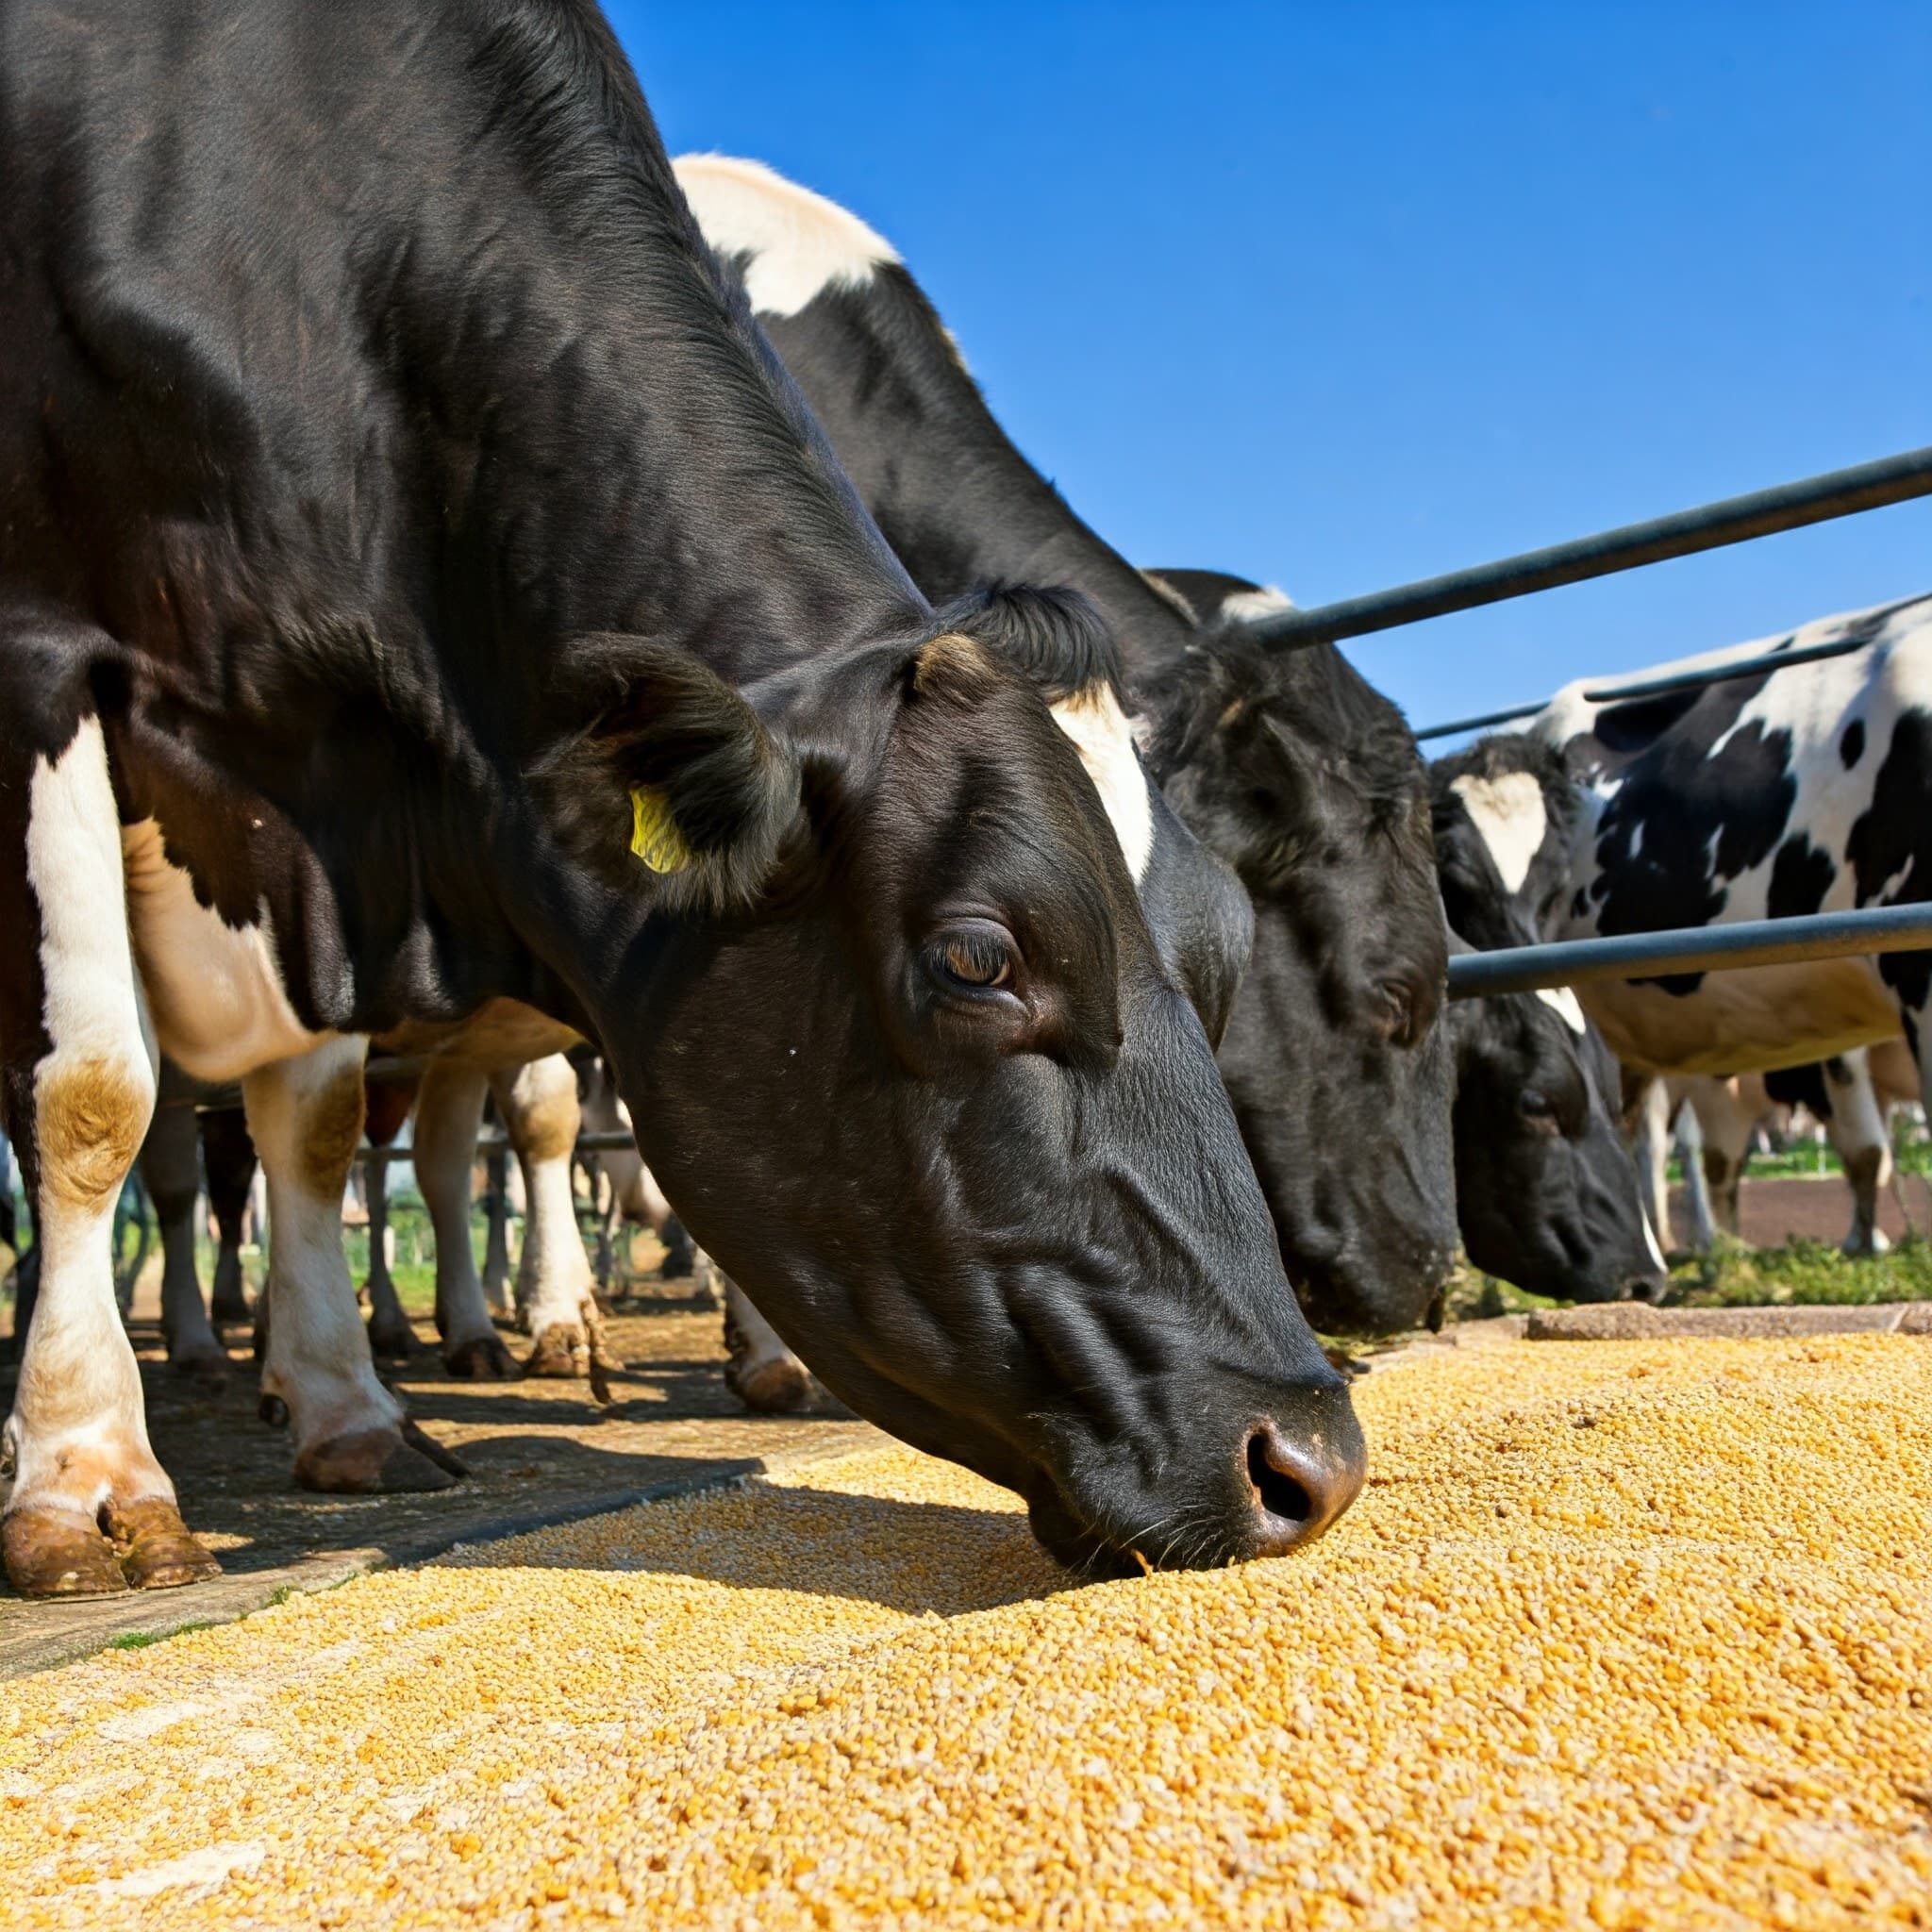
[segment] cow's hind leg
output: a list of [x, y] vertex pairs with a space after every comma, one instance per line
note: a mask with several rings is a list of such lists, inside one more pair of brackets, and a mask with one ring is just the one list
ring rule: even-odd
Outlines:
[[1859, 1049], [1824, 1062], [1824, 1078], [1828, 1085], [1830, 1108], [1825, 1124], [1827, 1134], [1841, 1161], [1853, 1197], [1853, 1220], [1840, 1249], [1849, 1257], [1874, 1257], [1887, 1251], [1890, 1243], [1877, 1224], [1880, 1193], [1892, 1178], [1893, 1157], [1888, 1126], [1871, 1083], [1867, 1051]]
[[724, 1276], [724, 1335], [728, 1357], [724, 1373], [726, 1384], [750, 1411], [775, 1414], [794, 1412], [806, 1407], [811, 1395], [811, 1374], [731, 1277]]
[[[390, 1162], [380, 1158], [367, 1161], [363, 1170], [368, 1216], [369, 1271], [364, 1286], [371, 1305], [367, 1326], [372, 1350], [378, 1359], [408, 1360], [423, 1351], [413, 1327], [404, 1310], [391, 1271], [388, 1212]], [[418, 1079], [381, 1078], [365, 1081], [366, 1137], [372, 1148], [383, 1153], [392, 1146], [414, 1105], [421, 1085]]]
[[465, 1472], [461, 1463], [407, 1420], [400, 1401], [377, 1379], [342, 1247], [341, 1206], [347, 1176], [363, 1126], [362, 1039], [333, 1037], [300, 1057], [275, 1062], [246, 1076], [243, 1085], [249, 1128], [268, 1180], [271, 1220], [268, 1343], [262, 1376], [264, 1401], [285, 1405], [294, 1438], [296, 1480], [307, 1489], [358, 1493], [441, 1489]]
[[252, 1312], [246, 1291], [241, 1255], [248, 1202], [258, 1162], [242, 1108], [227, 1107], [204, 1110], [199, 1116], [202, 1151], [211, 1216], [219, 1243], [211, 1290], [210, 1315], [216, 1326], [248, 1324]]
[[140, 1172], [155, 1208], [162, 1243], [161, 1319], [170, 1367], [213, 1391], [225, 1387], [229, 1359], [209, 1320], [197, 1274], [194, 1220], [200, 1193], [199, 1136], [194, 1108], [183, 1100], [158, 1105], [140, 1153]]
[[6, 1434], [16, 1474], [0, 1530], [8, 1578], [25, 1596], [90, 1595], [185, 1584], [215, 1574], [220, 1566], [182, 1524], [172, 1485], [148, 1442], [139, 1372], [115, 1303], [111, 1243], [114, 1205], [153, 1115], [157, 1063], [137, 985], [125, 920], [120, 829], [102, 731], [88, 716], [53, 755], [0, 746], [0, 925], [9, 956], [0, 974], [0, 1101], [37, 1208], [41, 1284]]
[[591, 1268], [577, 1223], [572, 1183], [572, 1158], [581, 1119], [575, 1072], [564, 1055], [551, 1055], [491, 1081], [523, 1172], [526, 1201], [525, 1237], [518, 1272], [517, 1298], [535, 1341], [524, 1372], [530, 1376], [566, 1378], [588, 1375], [596, 1400], [610, 1401], [607, 1374], [619, 1366], [608, 1352]]
[[425, 1070], [418, 1102], [413, 1147], [418, 1184], [432, 1222], [435, 1244], [435, 1317], [447, 1372], [460, 1378], [515, 1379], [521, 1372], [496, 1330], [477, 1274], [471, 1235], [472, 1174], [488, 1081], [480, 1070], [463, 1063], [438, 1063]]

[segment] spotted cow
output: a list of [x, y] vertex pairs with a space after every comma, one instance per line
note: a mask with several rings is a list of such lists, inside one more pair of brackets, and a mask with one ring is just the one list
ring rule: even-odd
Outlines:
[[[1791, 632], [1637, 675], [1640, 678], [1840, 641], [1855, 646], [1844, 655], [1648, 698], [1591, 702], [1583, 680], [1561, 691], [1527, 728], [1561, 752], [1583, 804], [1574, 839], [1546, 927], [1549, 938], [1578, 939], [1920, 901], [1932, 895], [1932, 599], [1920, 597], [1810, 623]], [[1651, 975], [1579, 988], [1584, 1004], [1624, 1065], [1646, 1073], [1728, 1074], [1802, 1066], [1904, 1034], [1924, 1069], [1932, 953], [1914, 952], [1714, 973]]]

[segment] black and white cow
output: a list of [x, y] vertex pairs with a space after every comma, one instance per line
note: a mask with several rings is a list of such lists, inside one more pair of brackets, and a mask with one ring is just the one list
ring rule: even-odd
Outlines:
[[[1449, 1011], [1457, 1065], [1454, 1130], [1457, 1217], [1465, 1250], [1475, 1267], [1534, 1292], [1576, 1301], [1658, 1298], [1665, 1286], [1664, 1259], [1645, 1217], [1639, 1173], [1623, 1126], [1621, 1070], [1571, 991], [1559, 990], [1457, 1003]], [[1578, 806], [1559, 758], [1537, 739], [1500, 733], [1429, 767], [1436, 868], [1448, 926], [1463, 945], [1484, 952], [1535, 943], [1571, 845]], [[1155, 574], [1211, 622], [1251, 608], [1262, 587], [1227, 573], [1163, 568]]]
[[1023, 1492], [1041, 1539], [1074, 1562], [1213, 1562], [1285, 1549], [1321, 1532], [1359, 1486], [1363, 1446], [1343, 1386], [1297, 1314], [1205, 1031], [1149, 931], [1124, 834], [1046, 701], [1056, 694], [1105, 732], [1112, 698], [1085, 639], [1015, 664], [997, 599], [934, 614], [877, 533], [691, 223], [623, 55], [589, 0], [348, 0], [325, 10], [205, 0], [21, 0], [0, 29], [0, 1097], [42, 1219], [42, 1288], [8, 1431], [18, 1473], [0, 1529], [9, 1578], [32, 1595], [184, 1583], [211, 1571], [150, 1447], [108, 1264], [111, 1205], [152, 1112], [156, 1041], [195, 1076], [241, 1079], [273, 1207], [267, 1389], [289, 1404], [299, 1475], [320, 1488], [432, 1487], [451, 1463], [375, 1376], [341, 1248], [340, 1202], [362, 1122], [365, 1040], [530, 1008], [609, 1052], [647, 1158], [695, 1237], [747, 1286], [838, 1394], [896, 1433]]
[[[1923, 900], [1932, 895], [1932, 599], [1920, 597], [1809, 624], [1790, 634], [1661, 667], [1640, 677], [1851, 639], [1859, 646], [1845, 655], [1655, 697], [1591, 704], [1582, 680], [1561, 691], [1527, 728], [1562, 752], [1585, 808], [1546, 936], [1586, 938]], [[1798, 1066], [1905, 1034], [1924, 1070], [1932, 952], [1593, 983], [1578, 991], [1620, 1060], [1642, 1073], [1726, 1074]]]
[[755, 162], [691, 155], [675, 165], [707, 238], [743, 277], [749, 299], [892, 546], [928, 595], [950, 596], [976, 583], [1046, 580], [1075, 586], [1098, 605], [1122, 649], [1151, 768], [1188, 825], [1234, 869], [1255, 905], [1255, 952], [1217, 1056], [1304, 1307], [1321, 1326], [1375, 1330], [1413, 1325], [1436, 1302], [1455, 1248], [1454, 1189], [1449, 1137], [1452, 1046], [1439, 1020], [1447, 946], [1432, 870], [1423, 763], [1400, 717], [1330, 646], [1270, 658], [1237, 620], [1208, 626], [1087, 528], [995, 422], [936, 312], [889, 244], [852, 214]]
[[[1623, 1126], [1621, 1070], [1573, 992], [1562, 989], [1460, 1002], [1451, 1011], [1459, 1045], [1455, 1132], [1459, 1224], [1474, 1265], [1537, 1293], [1581, 1301], [1660, 1298], [1666, 1285], [1665, 1262], [1643, 1209], [1640, 1174]], [[1431, 764], [1439, 873], [1451, 931], [1482, 952], [1536, 942], [1539, 911], [1528, 883], [1539, 855], [1565, 852], [1575, 803], [1558, 758], [1537, 740], [1505, 734]], [[1543, 837], [1532, 844], [1529, 830], [1540, 823]]]

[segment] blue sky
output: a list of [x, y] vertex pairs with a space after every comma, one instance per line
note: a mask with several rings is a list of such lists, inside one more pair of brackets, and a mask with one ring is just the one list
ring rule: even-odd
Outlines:
[[[794, 4], [616, 5], [611, 8], [674, 152], [701, 147], [758, 157], [854, 208], [895, 243], [953, 326], [1002, 422], [1088, 520], [1136, 562], [1218, 566], [1277, 581], [1302, 603], [1325, 601], [1932, 441], [1932, 8], [1924, 0], [1658, 5], [1404, 5]], [[1919, 503], [1355, 642], [1351, 654], [1421, 724], [1547, 692], [1568, 676], [1643, 665], [1932, 586], [1932, 503]]]

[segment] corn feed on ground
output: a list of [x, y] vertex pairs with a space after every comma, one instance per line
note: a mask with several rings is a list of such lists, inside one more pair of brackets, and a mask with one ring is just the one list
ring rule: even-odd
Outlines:
[[0, 1924], [80, 1926], [741, 1925], [1932, 1925], [1932, 1341], [1874, 1337], [1789, 1341], [1505, 1345], [1392, 1368], [1357, 1391], [1372, 1445], [1371, 1484], [1341, 1527], [1307, 1555], [1240, 1570], [1071, 1588], [1034, 1548], [1012, 1498], [909, 1451], [871, 1452], [791, 1477], [527, 1536], [0, 1689]]

